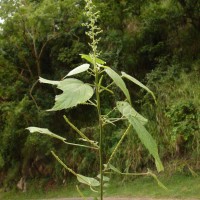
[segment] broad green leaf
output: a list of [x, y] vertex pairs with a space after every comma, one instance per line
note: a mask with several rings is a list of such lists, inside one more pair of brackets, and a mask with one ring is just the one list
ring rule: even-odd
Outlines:
[[123, 117], [124, 115], [127, 119], [129, 116], [130, 115], [138, 119], [143, 125], [147, 123], [149, 121], [145, 118], [134, 109], [128, 102], [123, 101], [119, 101], [117, 102], [117, 106], [118, 110], [122, 113]]
[[79, 67], [77, 67], [69, 72], [64, 78], [66, 78], [66, 77], [81, 73], [88, 70], [90, 66], [89, 64], [84, 64], [80, 65]]
[[50, 110], [52, 111], [65, 109], [73, 107], [79, 104], [84, 103], [91, 98], [94, 92], [92, 87], [87, 84], [86, 84], [79, 80], [75, 79], [66, 79], [62, 81], [61, 82], [58, 86], [58, 88], [62, 90], [64, 92], [61, 94], [56, 96], [55, 100], [56, 100], [54, 107], [51, 109]]
[[80, 174], [77, 174], [77, 180], [82, 183], [90, 186], [95, 187], [100, 185], [100, 182], [97, 180], [93, 178], [84, 176]]
[[108, 164], [108, 168], [112, 170], [117, 173], [121, 174], [121, 171], [119, 170], [111, 164], [109, 162]]
[[125, 83], [121, 77], [113, 70], [111, 68], [107, 67], [105, 71], [106, 71], [106, 72], [111, 78], [118, 87], [122, 90], [129, 102], [131, 102], [130, 95], [128, 90], [125, 84]]
[[84, 103], [91, 98], [94, 92], [92, 87], [88, 85], [77, 79], [71, 78], [65, 79], [61, 81], [55, 81], [47, 80], [42, 78], [41, 82], [53, 85], [57, 85], [57, 88], [63, 91], [63, 93], [59, 95], [56, 96], [55, 101], [56, 101], [54, 107], [47, 111], [53, 111], [65, 109], [73, 107], [79, 104]]
[[[154, 157], [156, 166], [158, 171], [160, 172], [160, 171], [164, 170], [163, 166], [158, 154], [158, 150], [157, 145], [154, 139], [153, 138], [146, 129], [141, 121], [141, 118], [138, 118], [130, 113], [129, 115], [128, 110], [129, 108], [130, 110], [130, 105], [125, 102], [124, 101], [122, 105], [122, 103], [118, 102], [118, 106], [117, 107], [122, 114], [123, 115], [127, 118], [130, 124], [132, 125], [136, 132], [139, 138], [144, 145], [153, 157]], [[121, 104], [119, 107], [119, 103]], [[127, 105], [127, 109], [126, 107]]]
[[[80, 57], [86, 60], [92, 64], [94, 64], [93, 61], [92, 57], [89, 55], [83, 54], [79, 54], [82, 56]], [[106, 62], [98, 58], [96, 58], [96, 63], [103, 65], [106, 63]]]
[[[110, 178], [106, 176], [103, 176], [103, 181], [105, 182], [109, 182], [110, 180]], [[100, 173], [98, 176], [97, 174], [97, 178], [101, 179]]]
[[144, 89], [151, 94], [155, 101], [156, 101], [156, 99], [154, 93], [147, 87], [139, 81], [133, 77], [129, 75], [124, 72], [122, 72], [122, 76], [126, 78], [134, 83]]
[[45, 128], [33, 127], [29, 127], [25, 129], [29, 130], [32, 134], [33, 133], [38, 132], [39, 133], [47, 135], [58, 139], [64, 141], [67, 139], [65, 138], [53, 133], [47, 129]]

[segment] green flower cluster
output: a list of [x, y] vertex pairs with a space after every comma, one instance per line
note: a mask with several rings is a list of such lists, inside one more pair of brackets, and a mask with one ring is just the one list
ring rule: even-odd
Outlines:
[[96, 7], [93, 3], [92, 0], [85, 0], [86, 4], [85, 8], [85, 12], [84, 13], [87, 18], [87, 22], [82, 24], [84, 26], [88, 28], [88, 32], [87, 30], [86, 35], [88, 35], [91, 40], [91, 43], [90, 41], [89, 45], [92, 49], [92, 53], [94, 57], [98, 57], [100, 54], [100, 53], [97, 49], [98, 44], [101, 39], [101, 37], [99, 37], [99, 35], [102, 31], [101, 28], [96, 25], [99, 18], [100, 17], [99, 12], [100, 11], [96, 11]]

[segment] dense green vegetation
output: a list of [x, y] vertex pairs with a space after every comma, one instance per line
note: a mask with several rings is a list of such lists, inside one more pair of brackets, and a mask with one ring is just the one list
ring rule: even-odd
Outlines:
[[[83, 14], [84, 1], [66, 0], [36, 0], [14, 1], [1, 0], [0, 17], [5, 21], [1, 24], [0, 35], [0, 120], [0, 185], [7, 189], [16, 185], [22, 176], [28, 180], [39, 179], [43, 180], [42, 188], [51, 183], [63, 183], [72, 176], [60, 166], [50, 155], [50, 150], [56, 149], [60, 157], [74, 169], [84, 174], [92, 174], [98, 167], [95, 153], [90, 153], [86, 149], [73, 148], [47, 137], [35, 134], [29, 134], [24, 128], [33, 125], [40, 127], [47, 127], [54, 132], [66, 137], [73, 143], [75, 136], [71, 128], [65, 124], [62, 116], [67, 113], [79, 128], [88, 136], [94, 135], [97, 126], [93, 126], [96, 116], [96, 112], [84, 105], [72, 109], [65, 112], [61, 111], [57, 113], [44, 111], [53, 105], [53, 98], [57, 92], [54, 88], [50, 88], [37, 82], [39, 76], [53, 80], [60, 80], [73, 68], [83, 63], [79, 54], [84, 53], [89, 53], [88, 40], [85, 28], [80, 25], [86, 20]], [[112, 0], [103, 1], [95, 0], [96, 8], [102, 12], [99, 24], [104, 31], [100, 45], [102, 52], [101, 58], [107, 61], [108, 65], [119, 71], [125, 71], [148, 85], [157, 97], [157, 105], [153, 105], [152, 99], [143, 91], [127, 82], [135, 106], [149, 119], [148, 128], [158, 142], [160, 155], [164, 163], [167, 173], [175, 171], [185, 171], [193, 174], [200, 169], [200, 83], [199, 79], [200, 71], [200, 4], [199, 0], [158, 0], [144, 1], [120, 0], [116, 1]], [[120, 163], [120, 167], [128, 172], [143, 171], [147, 168], [154, 168], [152, 159], [141, 144], [136, 134], [130, 133], [127, 137], [114, 158], [114, 162]], [[106, 134], [103, 138], [106, 150], [104, 157], [110, 154], [124, 130], [125, 126], [122, 122], [118, 127], [107, 127]], [[102, 113], [107, 113], [109, 105], [114, 105], [108, 93], [102, 98], [103, 104]], [[88, 80], [90, 77], [80, 75], [81, 80]], [[119, 91], [113, 88], [118, 96], [122, 95]], [[139, 97], [141, 93], [146, 96], [141, 100]]]

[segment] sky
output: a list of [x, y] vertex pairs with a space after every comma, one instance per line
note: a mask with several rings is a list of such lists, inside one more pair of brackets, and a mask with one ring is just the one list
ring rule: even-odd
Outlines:
[[[0, 17], [0, 25], [3, 21]], [[0, 0], [0, 4], [1, 2], [1, 0]], [[1, 10], [1, 5], [0, 8]]]

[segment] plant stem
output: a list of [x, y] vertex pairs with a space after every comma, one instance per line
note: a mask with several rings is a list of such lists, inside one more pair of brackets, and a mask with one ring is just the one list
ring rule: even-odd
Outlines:
[[101, 105], [100, 100], [99, 83], [98, 70], [96, 66], [95, 73], [96, 71], [95, 82], [96, 96], [97, 102], [97, 106], [99, 125], [99, 159], [100, 175], [100, 200], [103, 200], [103, 158], [102, 141], [102, 135], [103, 129], [101, 115]]
[[97, 107], [98, 116], [99, 130], [99, 160], [100, 176], [100, 200], [103, 200], [103, 152], [102, 145], [103, 147], [102, 141], [102, 137], [103, 129], [101, 113], [101, 108], [100, 95], [99, 74], [98, 68], [96, 64], [96, 52], [94, 51], [93, 57], [94, 63], [95, 79], [95, 89], [96, 93]]
[[93, 146], [96, 148], [94, 149], [98, 149], [98, 145], [93, 141], [91, 140], [84, 134], [75, 126], [70, 122], [68, 118], [64, 115], [65, 116], [63, 116], [66, 122], [70, 125], [72, 129], [76, 131], [79, 135]]
[[96, 105], [98, 116], [99, 136], [99, 160], [100, 180], [100, 200], [103, 200], [103, 146], [102, 142], [103, 126], [103, 122], [101, 114], [101, 110], [100, 93], [101, 83], [103, 76], [99, 79], [100, 71], [97, 65], [96, 59], [99, 54], [98, 54], [97, 50], [97, 46], [99, 39], [97, 39], [97, 35], [101, 32], [100, 29], [94, 24], [96, 23], [99, 16], [98, 17], [98, 12], [95, 12], [95, 5], [93, 5], [92, 0], [85, 0], [86, 2], [86, 6], [87, 10], [86, 14], [89, 18], [89, 23], [86, 27], [90, 27], [90, 31], [88, 33], [89, 38], [90, 36], [91, 41], [90, 45], [92, 49], [92, 57], [94, 70], [93, 70], [95, 77], [95, 87], [96, 97], [97, 107]]
[[125, 132], [123, 134], [121, 138], [116, 146], [109, 159], [107, 163], [110, 163], [116, 152], [123, 140], [128, 133], [131, 127], [131, 125], [129, 125]]

